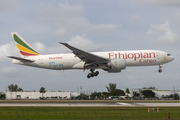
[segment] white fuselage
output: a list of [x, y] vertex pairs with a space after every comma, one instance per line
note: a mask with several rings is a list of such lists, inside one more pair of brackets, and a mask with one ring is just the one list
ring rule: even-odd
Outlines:
[[[105, 58], [114, 59], [126, 59], [126, 67], [137, 66], [146, 66], [161, 65], [169, 62], [173, 60], [175, 58], [173, 58], [166, 53], [166, 52], [154, 50], [138, 50], [134, 51], [118, 51], [100, 52], [93, 52], [91, 53]], [[14, 59], [12, 61], [13, 63], [30, 66], [43, 68], [50, 69], [60, 70], [73, 69], [84, 69], [84, 62], [72, 53], [68, 53], [70, 54], [55, 54], [45, 55], [31, 56], [24, 58], [27, 59], [34, 61], [35, 62], [22, 62], [18, 60]], [[100, 67], [96, 69], [102, 69], [102, 66], [98, 66]]]

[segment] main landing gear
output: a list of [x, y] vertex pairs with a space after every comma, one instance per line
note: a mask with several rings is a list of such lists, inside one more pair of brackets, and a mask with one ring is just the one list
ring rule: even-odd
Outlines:
[[162, 71], [161, 67], [162, 69], [162, 65], [159, 65], [159, 69], [158, 72], [161, 73]]
[[94, 72], [94, 69], [89, 70], [92, 72], [88, 74], [87, 77], [88, 78], [96, 76], [98, 76], [99, 72], [99, 71]]

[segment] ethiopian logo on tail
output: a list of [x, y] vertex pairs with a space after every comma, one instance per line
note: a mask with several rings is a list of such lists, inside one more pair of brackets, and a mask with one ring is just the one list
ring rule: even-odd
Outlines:
[[32, 46], [28, 44], [25, 40], [20, 39], [20, 37], [19, 37], [15, 34], [14, 33], [13, 37], [16, 43], [16, 45], [20, 51], [20, 53], [24, 56], [32, 56], [41, 55], [35, 50], [34, 50]]

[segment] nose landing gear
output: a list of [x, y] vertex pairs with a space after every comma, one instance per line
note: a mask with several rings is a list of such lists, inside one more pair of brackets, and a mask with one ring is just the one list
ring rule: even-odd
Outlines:
[[161, 67], [162, 69], [162, 65], [159, 65], [159, 69], [158, 72], [161, 73], [162, 71]]
[[92, 72], [88, 74], [87, 77], [88, 78], [96, 76], [98, 76], [99, 72], [99, 71], [94, 72], [94, 69], [89, 70]]
[[162, 69], [159, 69], [158, 72], [161, 73], [162, 71]]

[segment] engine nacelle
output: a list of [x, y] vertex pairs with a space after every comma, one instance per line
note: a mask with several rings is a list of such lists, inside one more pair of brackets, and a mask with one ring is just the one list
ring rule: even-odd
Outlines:
[[126, 60], [124, 59], [112, 59], [110, 63], [108, 63], [108, 71], [107, 69], [108, 73], [113, 73], [122, 72], [120, 71], [126, 68]]

